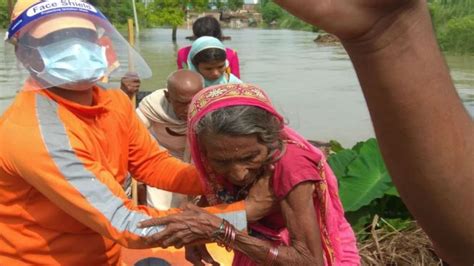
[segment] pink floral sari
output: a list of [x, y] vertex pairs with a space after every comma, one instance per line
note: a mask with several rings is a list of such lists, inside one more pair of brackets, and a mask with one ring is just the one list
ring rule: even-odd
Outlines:
[[[320, 230], [326, 265], [360, 265], [360, 260], [356, 245], [354, 233], [345, 218], [343, 209], [338, 194], [337, 180], [331, 169], [326, 163], [323, 153], [308, 142], [291, 128], [285, 126], [283, 130], [284, 139], [288, 142], [297, 143], [320, 159], [317, 168], [322, 181], [317, 183], [316, 190], [314, 194], [315, 208], [320, 226]], [[191, 104], [189, 114], [188, 136], [193, 160], [200, 174], [203, 185], [206, 189], [206, 198], [211, 205], [232, 201], [233, 198], [224, 193], [228, 182], [224, 179], [207, 172], [199, 147], [197, 135], [194, 130], [198, 122], [207, 114], [218, 109], [231, 106], [244, 105], [254, 106], [264, 109], [283, 121], [282, 116], [276, 112], [265, 92], [254, 85], [244, 84], [226, 84], [207, 88], [196, 95]], [[276, 231], [261, 224], [253, 224], [248, 227], [254, 232], [277, 244], [290, 245], [289, 235], [286, 229]], [[241, 253], [236, 252], [233, 265], [256, 265], [252, 260]]]

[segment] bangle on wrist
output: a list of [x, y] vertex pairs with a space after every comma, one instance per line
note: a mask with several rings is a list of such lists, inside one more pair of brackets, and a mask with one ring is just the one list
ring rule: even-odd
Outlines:
[[275, 261], [278, 256], [279, 252], [278, 245], [274, 245], [276, 246], [271, 247], [268, 252], [266, 257], [262, 265], [265, 266], [271, 266], [273, 265]]
[[236, 237], [236, 230], [227, 220], [223, 219], [223, 220], [219, 228], [219, 229], [214, 232], [213, 233], [213, 239], [219, 246], [224, 247], [228, 251], [234, 250], [233, 249]]
[[220, 235], [224, 234], [225, 224], [225, 219], [222, 219], [221, 223], [218, 229], [213, 232], [212, 232], [211, 236], [213, 240], [216, 240]]

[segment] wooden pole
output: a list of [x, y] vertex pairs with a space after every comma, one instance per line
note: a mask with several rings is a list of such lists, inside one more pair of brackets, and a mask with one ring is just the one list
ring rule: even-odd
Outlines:
[[[135, 68], [133, 60], [133, 48], [135, 44], [135, 40], [133, 20], [132, 19], [128, 19], [128, 40], [131, 47], [128, 52], [128, 68], [129, 72], [134, 72]], [[138, 184], [136, 180], [132, 177], [131, 188], [133, 201], [138, 205]], [[133, 95], [131, 99], [134, 110], [136, 107], [136, 95]]]
[[[132, 48], [132, 49], [129, 49], [128, 60], [128, 66], [129, 72], [134, 72], [135, 70], [135, 68], [133, 58], [133, 47], [135, 46], [135, 38], [133, 21], [132, 19], [128, 19], [128, 37], [130, 45]], [[135, 96], [134, 94], [133, 99], [132, 99], [134, 107], [136, 107]]]
[[139, 26], [137, 12], [135, 0], [132, 0], [132, 5], [133, 9], [134, 19], [136, 31], [136, 35], [139, 36]]
[[[134, 25], [134, 24], [133, 20], [129, 18], [128, 21], [128, 39], [131, 46], [134, 47], [135, 43]], [[130, 67], [130, 64], [129, 65]]]
[[8, 16], [9, 14], [8, 18], [10, 19], [11, 16], [13, 11], [13, 0], [8, 0]]

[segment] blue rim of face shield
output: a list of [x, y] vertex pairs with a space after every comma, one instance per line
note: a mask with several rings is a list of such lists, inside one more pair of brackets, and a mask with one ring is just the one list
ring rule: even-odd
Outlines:
[[10, 40], [14, 35], [24, 27], [36, 20], [40, 19], [47, 16], [54, 15], [60, 13], [75, 13], [81, 15], [91, 15], [108, 22], [107, 18], [97, 9], [93, 6], [85, 2], [78, 0], [44, 0], [28, 8], [11, 23], [6, 35], [6, 40]]

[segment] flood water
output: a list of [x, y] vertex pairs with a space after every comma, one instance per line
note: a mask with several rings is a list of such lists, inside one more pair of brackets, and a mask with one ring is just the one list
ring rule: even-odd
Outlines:
[[[225, 45], [238, 51], [241, 69], [241, 77], [244, 82], [257, 84], [266, 90], [281, 113], [285, 116], [292, 127], [310, 139], [327, 141], [333, 139], [340, 141], [344, 146], [349, 146], [374, 135], [366, 105], [354, 70], [348, 56], [342, 47], [317, 45], [313, 41], [315, 33], [283, 30], [245, 29], [237, 30], [225, 29], [224, 34], [232, 37], [231, 41], [225, 41]], [[184, 37], [191, 35], [191, 30], [178, 29], [178, 41], [175, 46], [171, 41], [171, 29], [148, 29], [141, 32], [137, 47], [153, 70], [153, 78], [143, 81], [142, 89], [150, 91], [164, 87], [166, 77], [176, 69], [176, 48], [191, 44]], [[470, 113], [474, 116], [474, 56], [446, 56], [459, 93]], [[5, 110], [17, 90], [25, 78], [18, 74], [17, 65], [12, 48], [0, 43], [0, 57], [6, 64], [0, 64], [0, 114]]]

